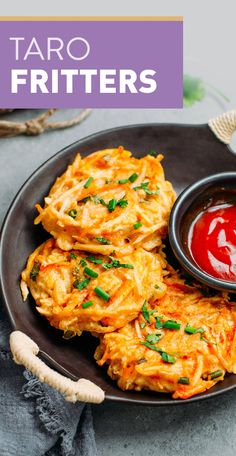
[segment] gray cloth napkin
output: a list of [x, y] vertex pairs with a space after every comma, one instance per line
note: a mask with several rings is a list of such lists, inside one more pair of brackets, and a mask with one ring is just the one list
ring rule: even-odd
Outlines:
[[62, 396], [51, 388], [38, 380], [29, 372], [14, 363], [10, 354], [8, 341], [11, 329], [4, 309], [0, 306], [0, 452], [1, 456], [96, 456], [97, 454], [90, 406], [83, 403], [72, 404], [66, 402]]

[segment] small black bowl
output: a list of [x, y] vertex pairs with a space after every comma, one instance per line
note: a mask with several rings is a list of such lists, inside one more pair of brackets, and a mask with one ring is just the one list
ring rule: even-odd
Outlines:
[[236, 204], [236, 172], [225, 172], [223, 173], [215, 174], [199, 180], [186, 188], [177, 199], [172, 209], [169, 221], [169, 239], [171, 247], [175, 255], [179, 262], [186, 271], [196, 279], [208, 286], [219, 290], [223, 290], [236, 293], [236, 282], [228, 281], [216, 278], [201, 269], [194, 260], [188, 246], [188, 236], [191, 225], [198, 215], [198, 214], [212, 206], [225, 203]]

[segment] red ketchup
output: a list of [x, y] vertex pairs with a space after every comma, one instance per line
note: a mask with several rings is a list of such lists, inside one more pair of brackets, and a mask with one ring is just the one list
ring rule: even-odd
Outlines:
[[224, 204], [213, 206], [200, 213], [193, 223], [190, 230], [188, 240], [188, 244], [191, 254], [195, 261], [204, 271], [213, 276], [224, 280], [236, 282], [236, 205]]

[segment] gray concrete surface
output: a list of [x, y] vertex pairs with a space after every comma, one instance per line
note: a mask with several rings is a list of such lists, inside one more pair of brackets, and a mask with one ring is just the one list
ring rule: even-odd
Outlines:
[[236, 445], [235, 434], [236, 425], [235, 421], [236, 405], [236, 393], [232, 392], [216, 399], [192, 404], [188, 404], [172, 407], [154, 407], [118, 405], [110, 403], [94, 407], [94, 422], [99, 456], [211, 456], [235, 456]]
[[[204, 101], [188, 109], [180, 110], [96, 110], [82, 125], [60, 132], [46, 133], [39, 137], [22, 137], [0, 140], [0, 192], [1, 196], [0, 215], [1, 221], [16, 192], [30, 174], [42, 163], [61, 148], [93, 132], [108, 128], [127, 124], [149, 122], [173, 122], [202, 123], [228, 109], [236, 108], [236, 65], [233, 59], [235, 36], [235, 0], [227, 0], [226, 11], [220, 2], [207, 1], [195, 3], [183, 0], [162, 2], [158, 0], [140, 3], [133, 0], [129, 2], [122, 0], [117, 3], [102, 0], [95, 2], [88, 0], [79, 6], [77, 1], [59, 2], [42, 0], [36, 4], [26, 0], [17, 3], [10, 0], [1, 6], [1, 15], [19, 14], [24, 15], [36, 14], [49, 15], [56, 14], [79, 15], [138, 15], [183, 14], [185, 18], [185, 72], [200, 76], [206, 81], [222, 90], [230, 99], [230, 103], [223, 103], [209, 91]], [[93, 407], [95, 430], [99, 456], [191, 456], [233, 456], [236, 452], [236, 424], [235, 420], [236, 410], [236, 390], [215, 399], [192, 404], [185, 404], [175, 407], [155, 407], [131, 406], [122, 404], [108, 403]], [[21, 120], [36, 114], [32, 111], [21, 111], [6, 117]], [[73, 116], [72, 109], [57, 114], [58, 119]], [[236, 151], [236, 139], [233, 147]]]

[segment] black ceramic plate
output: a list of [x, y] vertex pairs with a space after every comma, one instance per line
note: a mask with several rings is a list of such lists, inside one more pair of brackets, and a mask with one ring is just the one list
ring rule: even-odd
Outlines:
[[[29, 336], [39, 345], [41, 357], [57, 370], [75, 380], [81, 377], [86, 378], [94, 382], [104, 390], [106, 399], [119, 401], [158, 405], [162, 405], [184, 403], [180, 400], [173, 400], [170, 395], [148, 392], [123, 392], [108, 377], [105, 370], [97, 366], [93, 358], [94, 351], [97, 340], [88, 334], [66, 341], [62, 337], [61, 332], [52, 329], [47, 323], [34, 309], [34, 304], [30, 299], [23, 304], [19, 286], [20, 274], [25, 265], [28, 256], [48, 235], [39, 226], [35, 227], [33, 223], [36, 213], [34, 206], [36, 202], [43, 201], [56, 177], [61, 174], [79, 151], [83, 156], [100, 149], [111, 148], [121, 145], [130, 150], [138, 157], [146, 154], [152, 149], [165, 154], [164, 165], [167, 179], [171, 181], [178, 193], [191, 183], [198, 179], [214, 173], [225, 171], [236, 171], [236, 157], [230, 149], [218, 140], [206, 125], [149, 124], [123, 127], [109, 130], [94, 134], [67, 147], [51, 158], [32, 175], [21, 189], [12, 204], [6, 217], [2, 232], [0, 266], [2, 294], [13, 328], [24, 332]], [[236, 384], [236, 375], [227, 375], [224, 381], [217, 384], [212, 390], [184, 401], [187, 402], [207, 398], [234, 388]]]

